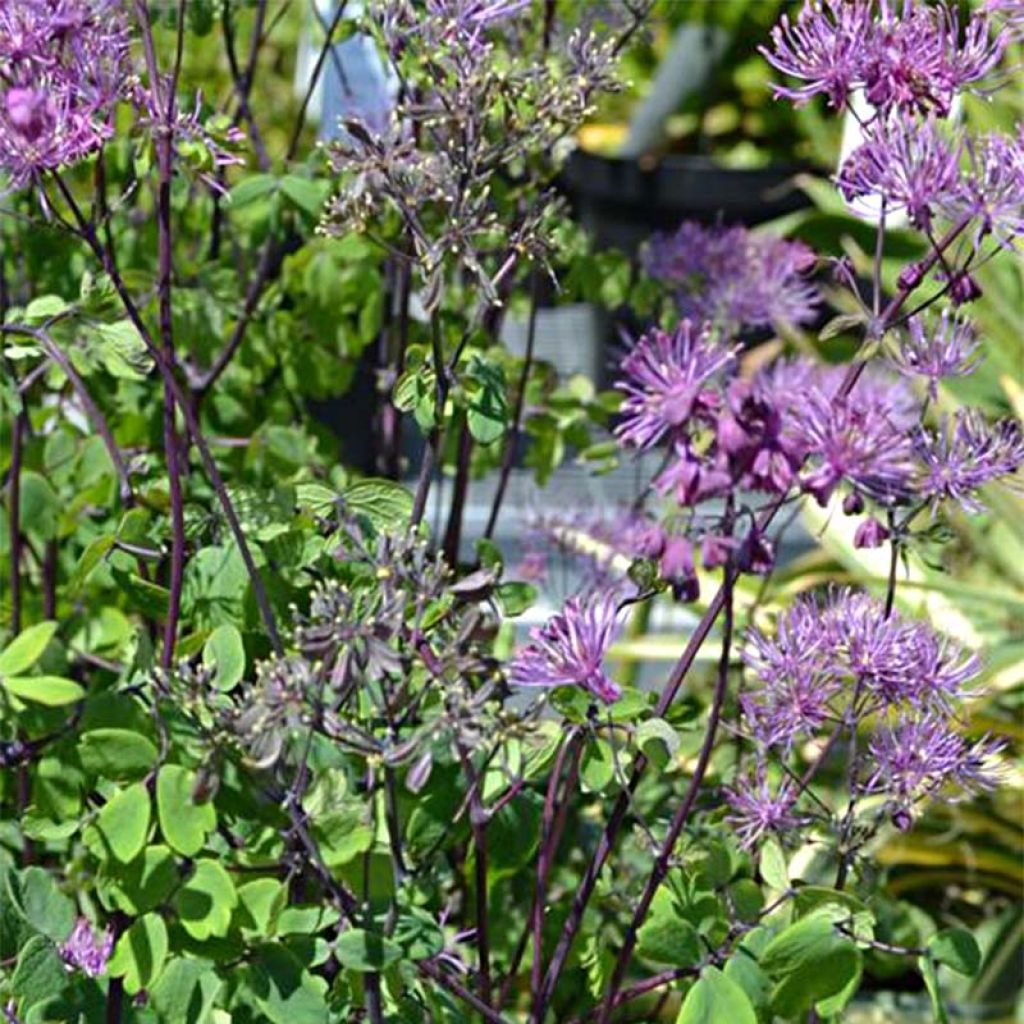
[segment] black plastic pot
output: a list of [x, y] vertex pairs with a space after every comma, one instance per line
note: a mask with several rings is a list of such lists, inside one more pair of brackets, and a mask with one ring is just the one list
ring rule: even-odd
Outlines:
[[707, 157], [672, 155], [650, 162], [603, 156], [576, 150], [571, 156], [562, 175], [562, 187], [573, 204], [576, 218], [593, 234], [600, 246], [614, 246], [631, 253], [655, 231], [670, 230], [684, 220], [754, 225], [809, 206], [811, 201], [793, 182], [795, 175], [810, 168], [800, 164], [776, 165], [758, 169], [726, 169]]

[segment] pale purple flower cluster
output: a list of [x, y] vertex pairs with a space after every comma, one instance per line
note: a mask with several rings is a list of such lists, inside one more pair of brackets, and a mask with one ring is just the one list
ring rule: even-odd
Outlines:
[[864, 794], [882, 794], [888, 798], [893, 822], [903, 830], [912, 825], [914, 805], [943, 791], [958, 796], [966, 796], [995, 787], [1000, 781], [995, 759], [1006, 744], [986, 736], [971, 744], [949, 719], [929, 712], [905, 716], [880, 727], [870, 742], [871, 770], [859, 787]]
[[814, 320], [820, 300], [819, 289], [807, 276], [817, 260], [812, 249], [800, 242], [752, 232], [741, 226], [707, 227], [695, 222], [684, 222], [674, 233], [655, 235], [645, 246], [641, 259], [650, 276], [673, 290], [682, 316], [697, 321], [707, 321], [728, 336], [744, 328], [766, 327], [775, 324], [804, 324]]
[[112, 133], [112, 109], [127, 90], [129, 36], [122, 5], [115, 0], [0, 0], [0, 168], [17, 188], [40, 174], [75, 163], [95, 152]]
[[613, 591], [596, 591], [588, 595], [578, 595], [569, 599], [561, 610], [544, 625], [531, 629], [529, 643], [517, 653], [510, 666], [508, 680], [513, 686], [540, 687], [579, 686], [606, 703], [613, 703], [622, 694], [619, 687], [604, 670], [604, 658], [616, 635], [619, 623], [619, 599]]
[[421, 6], [409, 0], [393, 0], [384, 12], [383, 27], [392, 50], [400, 49], [406, 37], [414, 34], [433, 48], [435, 59], [442, 56], [441, 50], [463, 72], [468, 73], [492, 50], [486, 35], [494, 26], [523, 12], [529, 5], [530, 0], [428, 0]]
[[[780, 615], [773, 634], [756, 628], [749, 632], [743, 657], [754, 678], [740, 698], [743, 725], [757, 750], [757, 770], [762, 780], [771, 751], [785, 757], [798, 745], [842, 725], [852, 729], [878, 721], [869, 747], [874, 766], [860, 779], [859, 792], [884, 794], [893, 813], [911, 821], [915, 803], [944, 787], [954, 794], [988, 785], [987, 761], [1001, 746], [987, 739], [970, 746], [959, 734], [956, 714], [959, 704], [974, 693], [970, 686], [982, 668], [978, 657], [921, 621], [886, 612], [882, 603], [862, 592], [840, 588], [823, 598], [802, 597]], [[780, 806], [784, 793], [772, 793], [766, 785], [735, 787], [726, 795], [736, 814], [744, 819], [749, 834], [760, 835], [772, 817], [791, 811], [797, 795], [789, 792], [789, 806]]]
[[724, 793], [730, 809], [726, 819], [734, 828], [742, 847], [751, 848], [770, 833], [781, 834], [797, 829], [807, 823], [807, 816], [796, 813], [796, 805], [800, 794], [798, 789], [789, 778], [785, 778], [774, 788], [762, 766], [736, 780], [732, 787], [725, 788]]
[[944, 419], [936, 430], [921, 429], [917, 433], [915, 446], [918, 466], [914, 481], [915, 493], [930, 503], [934, 512], [943, 502], [951, 501], [970, 511], [981, 510], [977, 492], [987, 484], [999, 479], [1016, 476], [1024, 464], [1024, 428], [1019, 420], [1008, 418], [990, 425], [978, 410], [970, 408], [959, 409], [953, 417]]
[[976, 13], [963, 28], [952, 4], [903, 3], [887, 0], [808, 0], [794, 21], [785, 14], [772, 32], [772, 45], [761, 52], [777, 70], [805, 83], [797, 87], [776, 86], [776, 94], [803, 104], [818, 94], [825, 95], [836, 109], [845, 107], [853, 91], [861, 89], [874, 108], [883, 111], [935, 112], [946, 117], [956, 94], [978, 84], [995, 69], [1009, 38], [1005, 30], [994, 30], [985, 12]]
[[61, 957], [69, 967], [80, 970], [89, 977], [94, 978], [103, 974], [112, 953], [114, 944], [114, 937], [111, 932], [104, 930], [98, 936], [87, 918], [79, 916], [70, 935], [60, 948]]
[[900, 340], [891, 361], [898, 371], [909, 378], [919, 378], [926, 381], [929, 398], [933, 401], [937, 400], [939, 383], [942, 379], [969, 375], [979, 363], [979, 339], [972, 323], [964, 317], [944, 309], [935, 323], [931, 326], [920, 316], [912, 317], [907, 324], [909, 337]]

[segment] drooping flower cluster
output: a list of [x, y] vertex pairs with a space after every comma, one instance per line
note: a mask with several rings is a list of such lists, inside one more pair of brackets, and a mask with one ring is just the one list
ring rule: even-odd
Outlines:
[[37, 176], [77, 162], [95, 152], [112, 133], [112, 110], [129, 87], [128, 45], [129, 37], [123, 6], [115, 0], [0, 0], [0, 168], [17, 188]]
[[[499, 302], [499, 288], [522, 256], [544, 257], [550, 246], [549, 220], [559, 208], [559, 200], [543, 188], [556, 171], [550, 156], [560, 140], [572, 135], [588, 116], [599, 93], [618, 90], [615, 41], [595, 31], [574, 30], [551, 48], [551, 59], [540, 62], [508, 50], [501, 60], [492, 59], [497, 34], [514, 32], [528, 5], [520, 0], [431, 0], [426, 4], [397, 0], [378, 9], [381, 43], [404, 86], [386, 118], [343, 118], [340, 135], [329, 147], [330, 161], [342, 180], [320, 227], [329, 234], [372, 229], [389, 240], [401, 229], [401, 248], [411, 247], [423, 286], [419, 297], [429, 311], [437, 307], [445, 274], [457, 263], [460, 274], [472, 273], [489, 303]], [[503, 175], [507, 168], [520, 162], [531, 169], [527, 175]], [[500, 176], [504, 187], [493, 187]]]
[[98, 935], [87, 918], [79, 916], [69, 937], [60, 947], [61, 956], [68, 967], [79, 970], [91, 978], [96, 978], [103, 974], [112, 953], [114, 944], [114, 937], [112, 933], [105, 930]]
[[[921, 621], [886, 612], [882, 603], [861, 592], [844, 589], [831, 591], [825, 599], [802, 597], [780, 615], [773, 635], [754, 628], [748, 635], [744, 659], [754, 678], [741, 697], [743, 727], [755, 745], [757, 777], [763, 779], [772, 753], [786, 759], [803, 741], [816, 740], [836, 728], [873, 728], [868, 764], [855, 766], [855, 795], [883, 794], [896, 823], [906, 827], [919, 803], [942, 789], [954, 797], [994, 785], [990, 761], [1002, 746], [986, 738], [970, 745], [962, 736], [957, 713], [981, 667], [979, 658]], [[726, 794], [749, 843], [755, 841], [774, 822], [788, 828], [801, 791], [786, 787], [779, 791], [744, 785]]]
[[772, 32], [772, 45], [761, 52], [776, 69], [805, 83], [795, 88], [777, 84], [775, 92], [800, 104], [822, 93], [836, 109], [846, 107], [852, 92], [861, 88], [874, 108], [887, 112], [897, 110], [920, 113], [930, 111], [946, 117], [958, 92], [978, 85], [996, 67], [1008, 39], [1006, 31], [994, 30], [985, 12], [978, 12], [963, 28], [952, 4], [901, 3], [883, 0], [808, 0], [794, 21], [784, 14]]
[[813, 320], [820, 301], [819, 290], [807, 277], [817, 260], [813, 251], [804, 244], [750, 231], [743, 227], [707, 227], [695, 222], [684, 222], [674, 233], [655, 235], [642, 251], [643, 264], [649, 275], [672, 290], [683, 317], [711, 323], [728, 336], [746, 328], [755, 328], [778, 324], [805, 324]]
[[534, 627], [530, 633], [529, 643], [518, 652], [509, 668], [508, 681], [513, 686], [536, 687], [580, 686], [604, 703], [613, 703], [621, 694], [621, 690], [604, 669], [604, 658], [616, 635], [619, 623], [619, 601], [614, 592], [596, 591], [589, 595], [571, 597], [559, 612], [542, 627]]

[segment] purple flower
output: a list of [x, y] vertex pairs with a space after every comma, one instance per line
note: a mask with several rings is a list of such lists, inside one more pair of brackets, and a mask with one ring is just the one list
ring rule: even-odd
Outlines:
[[879, 501], [892, 502], [905, 497], [914, 470], [913, 445], [905, 429], [886, 411], [863, 401], [856, 392], [842, 400], [820, 392], [809, 394], [794, 428], [809, 455], [810, 465], [801, 478], [802, 487], [824, 506], [840, 483], [845, 483]]
[[672, 585], [673, 593], [677, 600], [688, 601], [696, 600], [699, 595], [699, 584], [694, 565], [693, 547], [690, 541], [679, 535], [667, 539], [660, 560], [660, 571], [662, 578], [669, 581]]
[[786, 778], [774, 789], [768, 780], [763, 768], [759, 768], [754, 774], [736, 780], [732, 787], [724, 788], [724, 796], [731, 810], [726, 820], [734, 826], [742, 847], [749, 849], [754, 846], [768, 833], [778, 834], [801, 826], [806, 823], [806, 818], [795, 813], [795, 807], [799, 793], [790, 779]]
[[87, 918], [79, 916], [69, 937], [60, 948], [61, 956], [69, 967], [80, 970], [93, 979], [103, 974], [113, 949], [114, 937], [111, 932], [104, 930], [98, 938]]
[[113, 105], [126, 96], [128, 87], [128, 33], [122, 5], [115, 0], [21, 0], [0, 5], [0, 65], [4, 70], [0, 87], [0, 171], [6, 172], [18, 188], [37, 175], [80, 161], [96, 151], [110, 135]]
[[1015, 238], [1024, 235], [1024, 127], [1016, 138], [995, 132], [966, 144], [970, 160], [970, 170], [963, 178], [960, 188], [951, 192], [942, 205], [945, 212], [950, 218], [970, 217], [976, 224], [977, 242], [990, 233], [1003, 245], [1010, 245]]
[[986, 13], [999, 19], [1005, 24], [1011, 36], [1017, 40], [1024, 38], [1024, 0], [986, 0], [985, 9]]
[[772, 32], [773, 47], [761, 51], [777, 70], [807, 83], [795, 89], [777, 85], [774, 92], [802, 104], [818, 93], [827, 95], [833, 107], [843, 108], [854, 90], [862, 87], [868, 101], [884, 114], [895, 109], [917, 114], [931, 111], [947, 117], [955, 94], [979, 82], [995, 68], [1009, 39], [1006, 31], [991, 35], [989, 22], [983, 13], [975, 16], [961, 33], [959, 20], [953, 6], [943, 3], [932, 8], [922, 3], [904, 3], [901, 15], [885, 0], [878, 5], [877, 15], [872, 0], [809, 0], [793, 23], [785, 14]]
[[684, 222], [674, 233], [654, 235], [642, 251], [643, 266], [652, 277], [674, 289], [682, 316], [710, 322], [728, 335], [746, 327], [758, 327], [780, 322], [800, 324], [813, 320], [820, 297], [817, 287], [806, 278], [815, 261], [815, 253], [803, 243], [750, 232], [742, 227], [706, 227], [695, 222]]
[[687, 440], [679, 440], [674, 445], [674, 460], [654, 479], [653, 487], [661, 495], [673, 493], [679, 504], [685, 507], [693, 506], [706, 499], [727, 494], [733, 485], [733, 479], [722, 459], [713, 459], [697, 454]]
[[959, 315], [951, 316], [948, 310], [943, 310], [939, 322], [929, 329], [920, 317], [913, 317], [908, 322], [909, 338], [899, 344], [892, 361], [896, 368], [907, 377], [923, 377], [928, 383], [928, 393], [932, 402], [938, 398], [938, 383], [947, 377], [964, 376], [972, 372], [978, 363], [977, 353], [979, 342], [972, 323]]
[[871, 3], [867, 0], [813, 0], [805, 4], [794, 23], [785, 13], [771, 32], [772, 48], [761, 48], [762, 53], [777, 70], [808, 83], [796, 89], [780, 86], [775, 86], [775, 93], [803, 104], [819, 93], [826, 95], [834, 108], [842, 108], [852, 87], [859, 77], [862, 55], [867, 44], [871, 27]]
[[614, 431], [622, 442], [643, 449], [650, 448], [668, 434], [675, 432], [693, 417], [708, 416], [717, 409], [719, 402], [718, 392], [710, 386], [717, 375], [732, 363], [734, 351], [718, 343], [706, 327], [698, 330], [689, 320], [683, 320], [672, 334], [655, 328], [636, 342], [621, 364], [623, 378], [615, 386], [627, 395], [622, 407], [623, 420]]
[[978, 511], [981, 507], [975, 493], [987, 483], [1015, 474], [1024, 463], [1024, 429], [1018, 420], [1008, 418], [990, 426], [978, 409], [960, 409], [952, 419], [945, 419], [937, 431], [920, 430], [916, 442], [916, 454], [920, 464], [915, 483], [915, 491], [930, 502], [934, 513], [944, 501], [953, 501], [969, 511]]
[[554, 687], [568, 685], [581, 686], [606, 703], [612, 703], [621, 695], [621, 689], [603, 670], [603, 659], [615, 636], [618, 624], [618, 598], [613, 592], [597, 592], [586, 597], [576, 596], [569, 599], [562, 610], [541, 627], [531, 629], [529, 644], [518, 652], [509, 669], [510, 685]]
[[854, 546], [859, 549], [870, 548], [877, 548], [883, 545], [890, 535], [889, 531], [875, 516], [869, 516], [863, 522], [859, 524], [854, 537]]
[[873, 770], [859, 787], [864, 794], [884, 794], [894, 811], [905, 813], [901, 820], [909, 824], [914, 803], [946, 790], [947, 800], [993, 788], [998, 784], [998, 773], [990, 764], [1005, 744], [986, 737], [970, 745], [948, 719], [928, 713], [910, 717], [902, 716], [893, 723], [882, 726], [871, 741], [869, 748]]
[[930, 228], [933, 210], [947, 204], [960, 187], [960, 149], [946, 141], [931, 118], [923, 123], [908, 117], [900, 117], [888, 122], [879, 120], [875, 122], [866, 142], [852, 152], [839, 171], [837, 183], [847, 200], [873, 195], [884, 200], [888, 211], [905, 210], [912, 223], [922, 229]]

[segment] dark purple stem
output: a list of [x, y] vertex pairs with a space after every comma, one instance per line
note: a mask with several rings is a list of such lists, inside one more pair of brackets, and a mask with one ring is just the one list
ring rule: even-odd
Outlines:
[[694, 807], [709, 764], [716, 740], [727, 693], [734, 621], [733, 594], [734, 575], [730, 567], [726, 573], [722, 646], [718, 669], [718, 675], [704, 738], [695, 769], [684, 797], [672, 820], [632, 919], [625, 933], [598, 1023], [606, 1024], [613, 1008], [635, 946], [639, 929], [644, 920], [658, 889], [668, 872], [675, 847]]
[[525, 402], [526, 391], [533, 362], [538, 310], [539, 273], [535, 270], [531, 276], [531, 302], [523, 367], [520, 376], [512, 422], [509, 429], [498, 482], [487, 524], [483, 536], [490, 541], [493, 537], [509, 480], [514, 465]]

